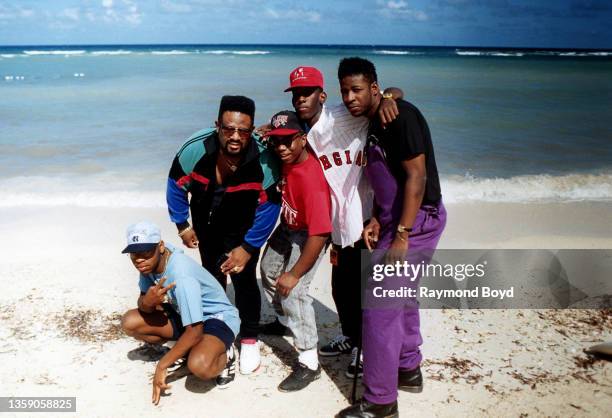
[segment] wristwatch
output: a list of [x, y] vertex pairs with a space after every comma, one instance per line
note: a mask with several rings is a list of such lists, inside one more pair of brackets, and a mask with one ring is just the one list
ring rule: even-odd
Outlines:
[[383, 93], [382, 96], [383, 99], [393, 99], [393, 94], [391, 93]]

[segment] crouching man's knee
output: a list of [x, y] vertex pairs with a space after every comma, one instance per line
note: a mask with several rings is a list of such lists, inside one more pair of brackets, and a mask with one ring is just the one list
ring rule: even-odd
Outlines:
[[201, 355], [190, 355], [188, 359], [188, 367], [191, 372], [197, 377], [203, 380], [207, 380], [212, 379], [218, 376], [220, 372], [216, 368], [212, 361], [207, 356]]
[[128, 336], [135, 337], [138, 329], [142, 321], [141, 316], [137, 309], [133, 309], [128, 311], [122, 316], [121, 323], [121, 328]]

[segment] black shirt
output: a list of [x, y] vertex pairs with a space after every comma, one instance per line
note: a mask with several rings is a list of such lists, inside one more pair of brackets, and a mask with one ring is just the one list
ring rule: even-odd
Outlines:
[[368, 140], [377, 139], [386, 154], [387, 163], [391, 171], [401, 185], [406, 181], [406, 173], [400, 162], [413, 158], [419, 154], [425, 154], [426, 177], [427, 176], [425, 193], [422, 204], [437, 204], [441, 197], [441, 192], [438, 173], [429, 128], [421, 112], [412, 104], [403, 100], [396, 100], [400, 115], [393, 122], [387, 125], [386, 129], [382, 129], [378, 115], [371, 121], [368, 134]]

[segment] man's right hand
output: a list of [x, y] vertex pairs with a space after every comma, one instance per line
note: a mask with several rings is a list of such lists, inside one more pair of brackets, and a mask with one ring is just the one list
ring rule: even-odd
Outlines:
[[194, 230], [192, 229], [190, 230], [185, 232], [181, 237], [184, 245], [189, 248], [198, 248], [199, 242], [198, 238]]
[[376, 247], [378, 240], [380, 232], [380, 225], [376, 218], [372, 217], [369, 222], [364, 229], [362, 235], [367, 248], [371, 251]]
[[176, 286], [175, 281], [166, 287], [163, 286], [166, 280], [166, 277], [163, 277], [157, 284], [150, 287], [149, 288], [143, 297], [142, 304], [146, 307], [154, 309], [165, 301], [166, 295], [169, 290]]

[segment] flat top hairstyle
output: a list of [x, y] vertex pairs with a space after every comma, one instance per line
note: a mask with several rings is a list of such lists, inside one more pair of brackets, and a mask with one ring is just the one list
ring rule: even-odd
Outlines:
[[255, 104], [253, 100], [247, 97], [243, 96], [234, 96], [226, 95], [221, 98], [218, 116], [218, 120], [221, 121], [223, 113], [227, 111], [234, 111], [238, 112], [243, 113], [250, 116], [253, 123], [254, 120], [255, 110]]
[[338, 69], [338, 78], [340, 82], [345, 76], [363, 75], [370, 83], [377, 82], [377, 75], [375, 66], [371, 61], [358, 57], [352, 57], [348, 58], [341, 59]]

